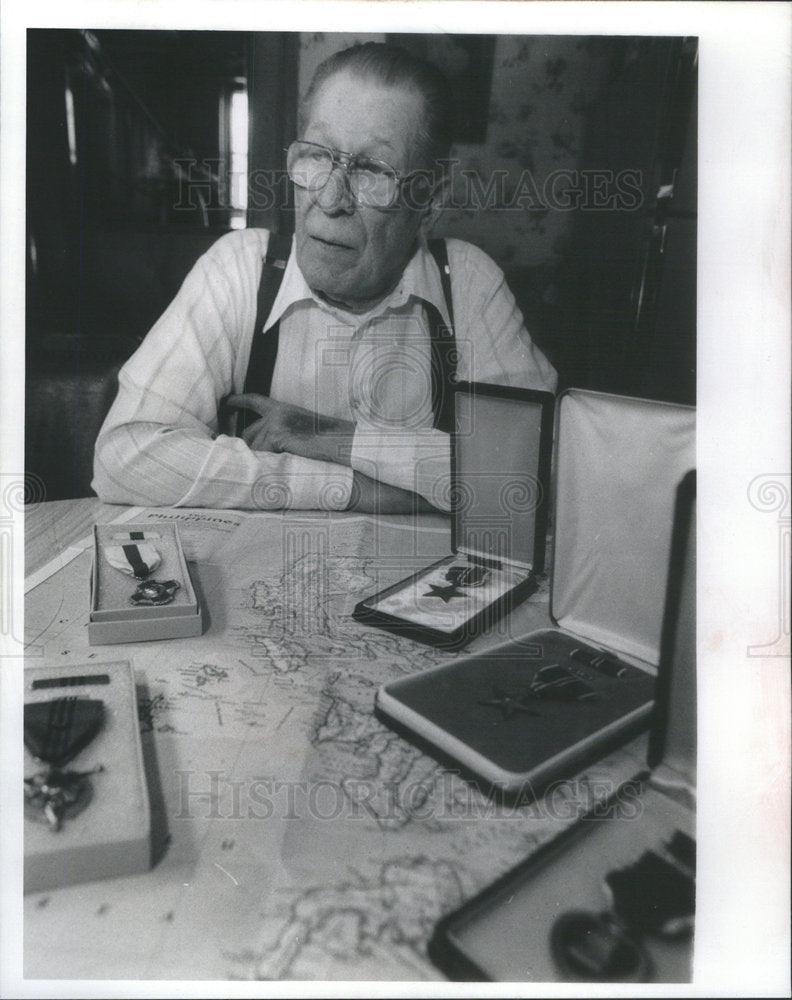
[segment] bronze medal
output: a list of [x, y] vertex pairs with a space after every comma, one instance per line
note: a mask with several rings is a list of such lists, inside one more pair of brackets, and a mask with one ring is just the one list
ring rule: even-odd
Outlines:
[[66, 697], [43, 702], [28, 703], [24, 707], [24, 743], [33, 756], [50, 767], [24, 780], [25, 815], [33, 820], [45, 823], [55, 832], [60, 829], [64, 820], [81, 812], [91, 801], [93, 790], [88, 776], [103, 771], [101, 766], [85, 772], [63, 770], [65, 766], [94, 739], [104, 723], [104, 703], [98, 700], [75, 697]]
[[161, 606], [172, 602], [176, 591], [180, 588], [179, 581], [172, 580], [161, 582], [154, 580], [148, 580], [140, 583], [130, 598], [130, 603], [137, 606]]

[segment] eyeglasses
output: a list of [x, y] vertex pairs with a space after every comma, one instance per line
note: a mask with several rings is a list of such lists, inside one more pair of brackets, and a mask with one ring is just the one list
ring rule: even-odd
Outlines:
[[384, 209], [392, 207], [398, 198], [401, 187], [407, 180], [426, 171], [415, 171], [405, 174], [400, 173], [384, 161], [359, 154], [352, 154], [307, 141], [296, 140], [287, 149], [287, 168], [290, 179], [296, 186], [314, 192], [320, 192], [325, 188], [334, 170], [340, 167], [345, 173], [351, 195], [357, 204]]

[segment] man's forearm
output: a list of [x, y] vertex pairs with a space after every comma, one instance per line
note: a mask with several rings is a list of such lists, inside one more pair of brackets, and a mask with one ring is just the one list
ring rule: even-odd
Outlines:
[[253, 453], [241, 439], [222, 435], [215, 439], [187, 428], [171, 427], [165, 435], [157, 424], [130, 424], [107, 430], [97, 443], [94, 488], [102, 500], [113, 503], [135, 503], [154, 506], [186, 506], [249, 509], [346, 509], [354, 473], [336, 463], [315, 463], [289, 453]]
[[350, 421], [305, 411], [300, 413], [293, 413], [289, 418], [289, 426], [285, 436], [283, 450], [316, 460], [332, 462], [350, 467], [355, 425]]
[[[305, 457], [350, 466], [355, 426], [351, 421], [306, 412], [298, 415], [292, 414], [289, 419], [290, 429], [284, 441], [285, 450]], [[350, 501], [347, 509], [365, 513], [418, 513], [437, 512], [435, 508], [419, 494], [381, 481], [355, 470]]]
[[[260, 418], [248, 426], [243, 435], [244, 440], [254, 452], [287, 453], [307, 459], [351, 467], [356, 426], [352, 421], [317, 413], [296, 405], [281, 402], [259, 394], [248, 393], [230, 396], [226, 402], [232, 407], [252, 409]], [[369, 512], [428, 512], [438, 509], [406, 486], [395, 486], [376, 475], [360, 473], [357, 460], [354, 469], [353, 496], [347, 509]], [[400, 466], [407, 474], [415, 468], [416, 458], [413, 435], [407, 435], [411, 445]], [[388, 436], [379, 434], [376, 455], [381, 456], [383, 448], [391, 450]], [[366, 462], [367, 471], [377, 472], [377, 462]], [[443, 456], [447, 462], [447, 436], [444, 435]], [[393, 460], [399, 462], [397, 449]], [[416, 476], [406, 476], [416, 483]]]
[[348, 510], [364, 513], [396, 513], [411, 514], [440, 512], [420, 495], [382, 482], [355, 471]]
[[225, 402], [228, 407], [249, 409], [258, 414], [259, 419], [250, 424], [243, 433], [243, 439], [252, 450], [259, 452], [289, 453], [314, 460], [331, 462], [350, 467], [355, 427], [354, 422], [320, 414], [296, 405], [282, 402], [260, 394], [245, 393], [229, 396]]

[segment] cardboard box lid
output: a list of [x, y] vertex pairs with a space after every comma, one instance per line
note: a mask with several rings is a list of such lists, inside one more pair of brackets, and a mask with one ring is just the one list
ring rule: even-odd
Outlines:
[[653, 666], [658, 665], [676, 488], [685, 473], [695, 466], [695, 411], [692, 407], [574, 389], [560, 396], [556, 419], [555, 517], [551, 596], [551, 616], [558, 626], [604, 647]]
[[477, 383], [462, 383], [455, 391], [456, 422], [452, 448], [452, 545], [454, 550], [488, 560], [494, 559], [528, 570], [542, 571], [544, 564], [548, 515], [554, 396], [547, 392]]
[[648, 754], [648, 764], [655, 772], [655, 780], [681, 780], [689, 791], [695, 790], [696, 781], [697, 699], [696, 656], [696, 479], [694, 471], [684, 477], [677, 491], [671, 558], [663, 624], [656, 698]]

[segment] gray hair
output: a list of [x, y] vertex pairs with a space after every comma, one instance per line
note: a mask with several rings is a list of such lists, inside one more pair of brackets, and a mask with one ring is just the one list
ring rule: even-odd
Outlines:
[[344, 70], [390, 87], [403, 86], [418, 92], [423, 99], [424, 117], [417, 136], [419, 156], [427, 167], [447, 159], [453, 137], [455, 114], [450, 85], [444, 74], [434, 65], [414, 55], [402, 47], [384, 43], [367, 42], [355, 45], [330, 56], [318, 66], [300, 107], [298, 119], [301, 131], [306, 126], [316, 92], [329, 77]]

